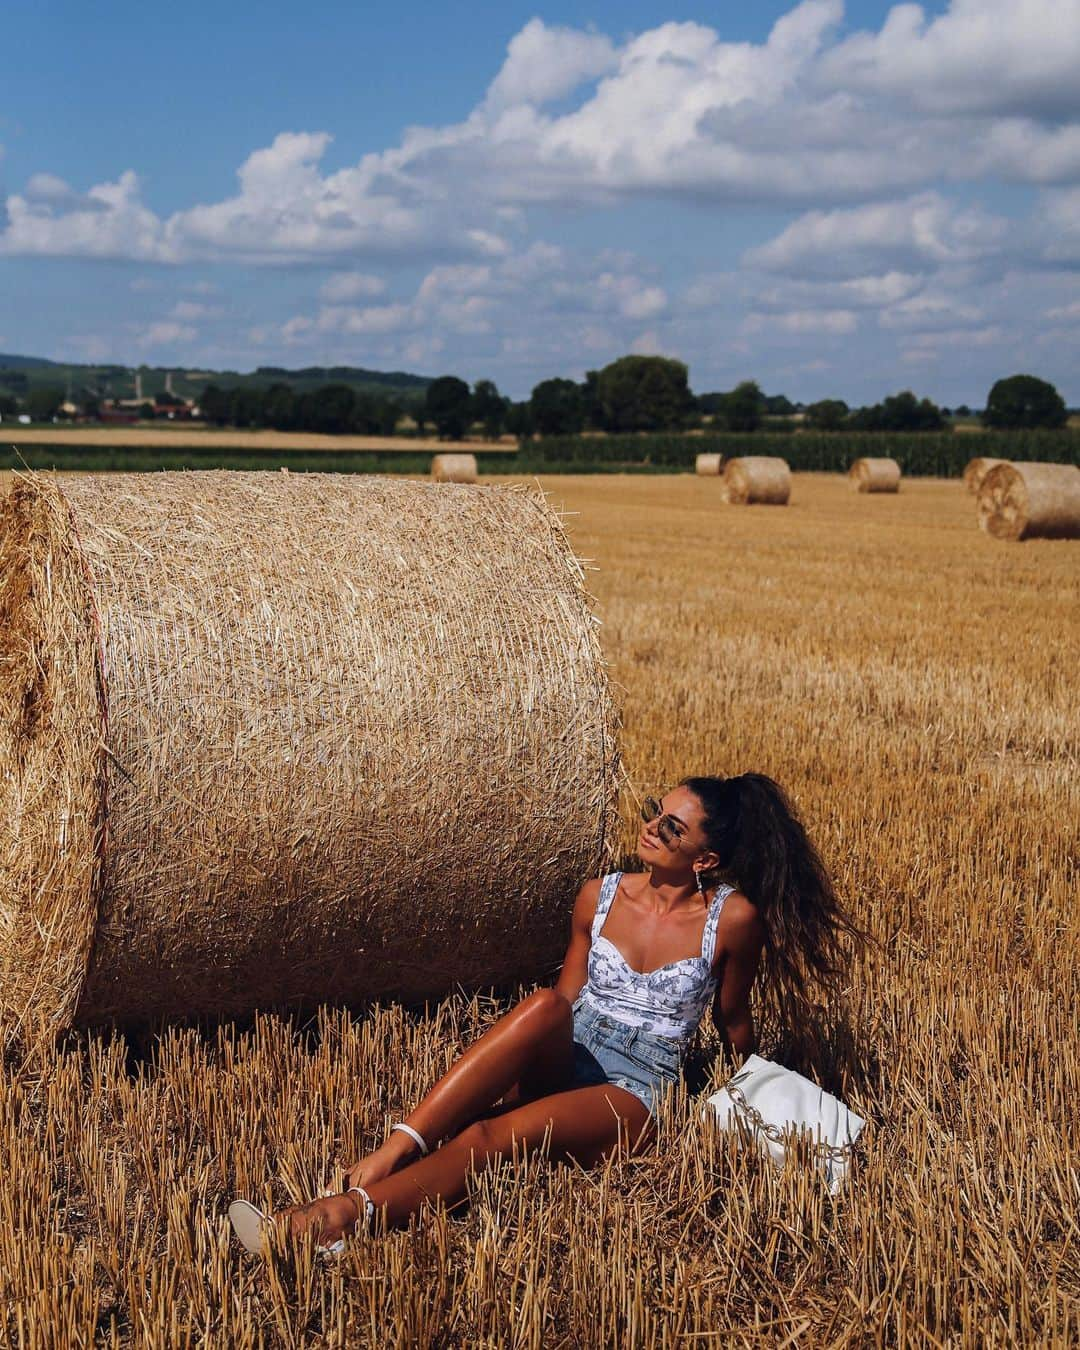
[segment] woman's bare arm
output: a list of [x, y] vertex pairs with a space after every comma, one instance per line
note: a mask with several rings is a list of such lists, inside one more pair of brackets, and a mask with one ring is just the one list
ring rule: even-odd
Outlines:
[[757, 909], [738, 892], [731, 894], [725, 902], [717, 937], [716, 965], [719, 969], [717, 990], [712, 1009], [713, 1022], [720, 1034], [726, 1051], [744, 1057], [755, 1051], [756, 1031], [749, 1003], [750, 992], [757, 973], [765, 938], [765, 928]]
[[571, 922], [571, 937], [560, 973], [554, 988], [571, 1003], [575, 1000], [587, 981], [587, 967], [588, 955], [591, 944], [591, 929], [598, 902], [601, 882], [594, 878], [583, 885], [576, 898]]

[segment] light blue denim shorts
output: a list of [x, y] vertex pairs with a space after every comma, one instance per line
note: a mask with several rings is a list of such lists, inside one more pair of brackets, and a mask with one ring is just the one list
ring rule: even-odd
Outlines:
[[631, 1092], [641, 1100], [651, 1114], [655, 1116], [660, 1099], [680, 1077], [682, 1059], [679, 1042], [660, 1036], [598, 1012], [580, 998], [573, 1003], [574, 1025], [574, 1086], [588, 1086], [609, 1083]]

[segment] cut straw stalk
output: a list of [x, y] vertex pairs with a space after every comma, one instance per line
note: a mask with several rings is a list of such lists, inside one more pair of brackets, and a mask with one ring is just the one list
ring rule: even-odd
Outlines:
[[788, 504], [791, 487], [791, 474], [787, 463], [783, 458], [763, 456], [748, 456], [730, 459], [725, 463], [723, 472], [725, 500], [732, 504]]
[[478, 471], [476, 457], [470, 453], [444, 453], [433, 456], [431, 475], [434, 482], [447, 482], [467, 484], [477, 483]]
[[615, 720], [581, 572], [556, 516], [536, 493], [515, 487], [448, 493], [427, 484], [356, 476], [199, 473], [48, 478], [19, 474], [0, 512], [0, 1011], [50, 1028], [112, 1020], [128, 1025], [166, 1015], [242, 1014], [260, 1006], [395, 995], [411, 999], [547, 973], [563, 950], [567, 907], [581, 878], [596, 872], [610, 829], [616, 778]]
[[1014, 542], [1034, 538], [1080, 539], [1080, 467], [1055, 463], [1002, 461], [986, 474], [978, 491], [977, 508], [980, 526], [993, 537]]
[[864, 457], [854, 461], [849, 470], [849, 478], [855, 490], [861, 493], [898, 493], [901, 477], [901, 470], [897, 461], [891, 458], [868, 458]]

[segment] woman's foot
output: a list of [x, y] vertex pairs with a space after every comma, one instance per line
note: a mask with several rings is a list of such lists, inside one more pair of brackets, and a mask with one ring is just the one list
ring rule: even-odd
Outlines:
[[290, 1235], [295, 1238], [309, 1232], [315, 1236], [320, 1248], [329, 1248], [340, 1239], [352, 1233], [361, 1217], [362, 1201], [355, 1194], [343, 1194], [318, 1199], [303, 1205], [294, 1206], [280, 1212], [273, 1217], [275, 1222], [287, 1222]]

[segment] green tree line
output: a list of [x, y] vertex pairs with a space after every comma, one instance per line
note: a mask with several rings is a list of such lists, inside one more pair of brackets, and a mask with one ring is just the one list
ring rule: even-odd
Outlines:
[[[802, 408], [781, 395], [767, 396], [754, 380], [742, 381], [730, 390], [693, 395], [685, 363], [661, 356], [627, 355], [587, 374], [582, 382], [557, 376], [537, 383], [528, 399], [516, 403], [502, 395], [492, 380], [479, 380], [472, 387], [454, 374], [430, 380], [423, 393], [385, 393], [335, 381], [313, 389], [300, 389], [284, 379], [264, 385], [248, 382], [228, 387], [206, 384], [200, 400], [203, 418], [214, 425], [341, 434], [393, 435], [401, 433], [407, 416], [421, 435], [430, 426], [441, 439], [460, 440], [477, 430], [493, 441], [507, 431], [519, 438], [573, 436], [589, 431], [620, 435], [708, 429], [742, 434], [781, 431], [938, 433], [951, 428], [950, 412], [907, 389], [885, 397], [881, 402], [853, 409], [839, 398], [822, 399]], [[1064, 427], [1068, 414], [1063, 398], [1051, 383], [1020, 373], [994, 382], [981, 421], [992, 429]], [[30, 390], [21, 404], [13, 395], [0, 395], [0, 417], [24, 406], [34, 420], [50, 420], [64, 399], [60, 389], [42, 386]], [[969, 417], [971, 410], [961, 407], [955, 413]], [[169, 395], [159, 394], [158, 403], [169, 402]]]
[[347, 384], [329, 384], [308, 392], [297, 392], [289, 383], [279, 382], [264, 388], [245, 386], [222, 388], [214, 384], [207, 385], [200, 398], [201, 415], [210, 424], [243, 428], [267, 427], [282, 431], [299, 431], [335, 434], [393, 435], [404, 413], [402, 405], [393, 398], [355, 390]]

